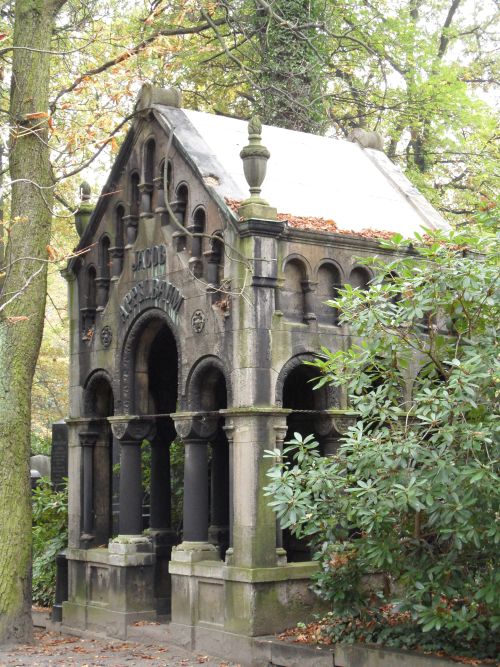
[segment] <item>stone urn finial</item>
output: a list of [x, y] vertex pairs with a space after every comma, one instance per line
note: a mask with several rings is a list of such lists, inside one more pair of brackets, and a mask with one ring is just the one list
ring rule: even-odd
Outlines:
[[241, 150], [240, 155], [243, 162], [244, 174], [250, 189], [250, 197], [242, 203], [239, 209], [240, 217], [246, 219], [250, 218], [277, 219], [277, 211], [273, 207], [269, 206], [268, 202], [260, 196], [261, 190], [261, 186], [265, 178], [267, 167], [267, 162], [270, 156], [270, 152], [261, 142], [262, 124], [258, 116], [254, 115], [250, 120], [248, 124], [248, 131], [249, 143]]
[[80, 237], [83, 235], [93, 211], [93, 206], [90, 202], [91, 192], [91, 186], [84, 180], [79, 187], [80, 204], [79, 207], [75, 213], [75, 226]]

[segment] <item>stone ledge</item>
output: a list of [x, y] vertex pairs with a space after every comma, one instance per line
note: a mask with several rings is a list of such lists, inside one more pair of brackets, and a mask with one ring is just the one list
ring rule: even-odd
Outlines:
[[192, 576], [222, 580], [224, 579], [223, 572], [224, 564], [220, 561], [208, 561], [188, 562], [172, 561], [169, 562], [169, 572], [171, 575]]
[[223, 570], [224, 580], [250, 583], [271, 582], [304, 579], [309, 579], [311, 575], [317, 572], [319, 568], [318, 563], [310, 561], [307, 562], [293, 563], [266, 568], [245, 568], [234, 566], [226, 566]]

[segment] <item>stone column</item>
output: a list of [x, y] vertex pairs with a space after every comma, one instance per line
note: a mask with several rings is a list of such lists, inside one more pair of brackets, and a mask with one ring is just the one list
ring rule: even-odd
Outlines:
[[154, 434], [154, 424], [152, 420], [135, 417], [127, 418], [114, 417], [109, 418], [114, 436], [120, 441], [120, 477], [119, 494], [120, 498], [119, 521], [119, 535], [142, 535], [142, 500], [143, 496], [141, 472], [141, 443], [146, 438], [152, 438]]
[[228, 459], [229, 453], [227, 440], [223, 432], [219, 432], [214, 439], [212, 446], [211, 475], [211, 487], [210, 491], [211, 499], [211, 511], [209, 531], [209, 541], [213, 544], [228, 547], [229, 510], [229, 463]]
[[111, 282], [117, 282], [122, 271], [123, 265], [123, 261], [124, 251], [123, 247], [119, 246], [114, 246], [109, 248], [109, 250], [112, 262], [111, 269]]
[[315, 312], [314, 293], [316, 289], [317, 283], [309, 280], [304, 280], [301, 282], [304, 299], [304, 316], [303, 318], [305, 322], [314, 322], [317, 320], [317, 316]]
[[[276, 418], [274, 427], [276, 442], [275, 446], [281, 453], [283, 450], [283, 443], [288, 429], [286, 415], [280, 418]], [[277, 517], [276, 522], [276, 547], [278, 560], [279, 564], [286, 564], [286, 551], [283, 547], [283, 534], [279, 519]]]
[[[197, 559], [218, 557], [218, 552], [216, 548], [208, 543], [209, 502], [208, 493], [208, 442], [215, 435], [217, 427], [217, 418], [200, 413], [174, 413], [173, 417], [177, 433], [184, 443], [185, 453], [184, 474], [183, 543], [173, 551], [193, 551], [198, 553]], [[205, 556], [200, 552], [206, 552]]]
[[93, 476], [94, 448], [99, 434], [95, 431], [82, 431], [79, 435], [81, 445], [83, 453], [83, 501], [82, 524], [82, 531], [81, 540], [85, 542], [90, 542], [94, 536], [94, 512], [93, 493], [94, 483]]
[[170, 470], [170, 445], [175, 436], [175, 431], [173, 424], [169, 424], [170, 428], [158, 426], [158, 432], [151, 442], [151, 475], [150, 526], [152, 531], [168, 531], [171, 527], [171, 493]]
[[333, 456], [337, 451], [340, 439], [345, 433], [349, 427], [355, 423], [356, 419], [356, 413], [336, 410], [330, 410], [314, 418], [314, 430], [320, 440], [322, 453], [325, 456]]
[[126, 231], [126, 247], [127, 249], [131, 248], [135, 241], [137, 237], [138, 227], [138, 216], [134, 215], [128, 215], [123, 217], [123, 221], [125, 225]]

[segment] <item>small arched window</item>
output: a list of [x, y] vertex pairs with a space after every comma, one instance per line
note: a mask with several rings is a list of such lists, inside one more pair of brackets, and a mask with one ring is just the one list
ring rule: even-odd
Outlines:
[[294, 258], [288, 261], [285, 266], [284, 273], [284, 284], [281, 293], [280, 303], [282, 304], [282, 310], [286, 318], [292, 321], [303, 322], [305, 311], [303, 285], [306, 278], [306, 270], [304, 264], [299, 260]]
[[151, 185], [153, 184], [155, 161], [155, 156], [156, 148], [154, 139], [150, 139], [145, 143], [144, 156], [144, 183]]
[[368, 289], [369, 284], [372, 278], [371, 274], [367, 268], [359, 266], [354, 268], [353, 268], [349, 276], [348, 282], [352, 287], [361, 289], [363, 290]]
[[335, 325], [338, 321], [338, 310], [326, 304], [325, 302], [336, 298], [340, 284], [340, 276], [338, 268], [332, 263], [327, 262], [321, 265], [318, 270], [317, 277], [317, 307], [318, 319], [320, 323]]

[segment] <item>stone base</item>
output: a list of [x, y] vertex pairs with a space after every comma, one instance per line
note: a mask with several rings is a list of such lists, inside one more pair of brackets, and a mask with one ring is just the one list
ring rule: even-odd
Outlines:
[[103, 607], [99, 607], [88, 604], [78, 604], [70, 602], [63, 602], [63, 625], [68, 628], [78, 628], [105, 634], [114, 637], [121, 639], [127, 639], [127, 627], [132, 624], [138, 621], [152, 621], [156, 620], [156, 611], [152, 610], [143, 612], [137, 611], [122, 612]]
[[120, 536], [111, 542], [108, 549], [67, 549], [69, 583], [68, 601], [63, 603], [62, 624], [66, 626], [101, 632], [125, 639], [127, 625], [140, 620], [156, 620], [156, 613], [154, 595], [154, 578], [155, 558], [150, 540], [140, 536]]

